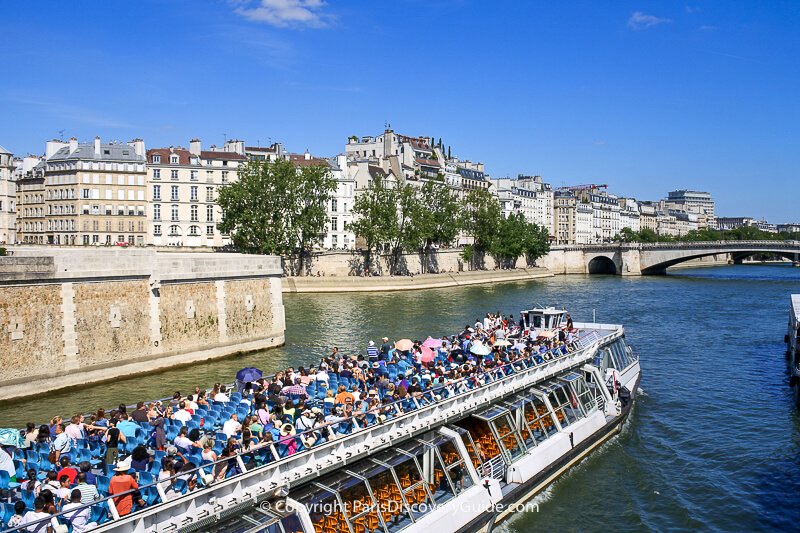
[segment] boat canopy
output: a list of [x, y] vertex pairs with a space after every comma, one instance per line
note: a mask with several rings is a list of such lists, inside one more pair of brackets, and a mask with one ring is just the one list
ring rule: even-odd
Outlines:
[[558, 328], [565, 324], [567, 311], [562, 309], [557, 309], [552, 306], [547, 308], [537, 308], [521, 311], [524, 322], [526, 328], [539, 330], [544, 329], [549, 330]]

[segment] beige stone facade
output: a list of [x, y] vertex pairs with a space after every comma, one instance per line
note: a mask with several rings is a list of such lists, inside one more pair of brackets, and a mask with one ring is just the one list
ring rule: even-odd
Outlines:
[[[45, 250], [17, 248], [13, 257], [0, 257], [0, 315], [0, 363], [5, 370], [0, 379], [0, 399], [23, 396], [47, 390], [106, 380], [282, 344], [285, 324], [280, 285], [280, 259], [275, 257], [228, 254], [201, 254], [157, 253], [150, 250]], [[41, 257], [44, 252], [55, 255]]]

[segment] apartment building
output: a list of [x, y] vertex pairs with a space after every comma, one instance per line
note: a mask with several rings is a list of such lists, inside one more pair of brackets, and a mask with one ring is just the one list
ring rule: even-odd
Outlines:
[[156, 148], [147, 151], [148, 244], [160, 246], [199, 247], [217, 247], [229, 244], [230, 239], [216, 228], [222, 214], [217, 202], [218, 188], [237, 180], [239, 167], [246, 162], [244, 143], [240, 141], [228, 141], [221, 150], [214, 146], [209, 150], [202, 150], [202, 142], [197, 139], [191, 139], [188, 149], [180, 147]]
[[0, 146], [0, 244], [12, 244], [16, 242], [16, 187], [14, 179], [15, 161], [11, 152]]

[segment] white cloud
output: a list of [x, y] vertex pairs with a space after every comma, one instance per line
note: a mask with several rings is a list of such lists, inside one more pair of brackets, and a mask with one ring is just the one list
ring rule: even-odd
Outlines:
[[648, 15], [640, 11], [635, 11], [628, 20], [627, 26], [635, 30], [643, 30], [658, 25], [672, 22], [671, 19], [661, 18], [652, 15]]
[[330, 16], [322, 12], [326, 4], [323, 0], [259, 0], [255, 2], [248, 0], [230, 0], [231, 4], [235, 6], [234, 12], [251, 21], [266, 23], [279, 28], [291, 27], [300, 28], [305, 27], [318, 28], [327, 26], [330, 20]]

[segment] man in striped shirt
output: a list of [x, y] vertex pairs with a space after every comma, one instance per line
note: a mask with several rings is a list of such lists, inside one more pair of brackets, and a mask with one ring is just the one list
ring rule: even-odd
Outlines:
[[374, 341], [370, 340], [368, 344], [367, 353], [370, 362], [377, 361], [378, 355], [378, 349], [375, 345]]

